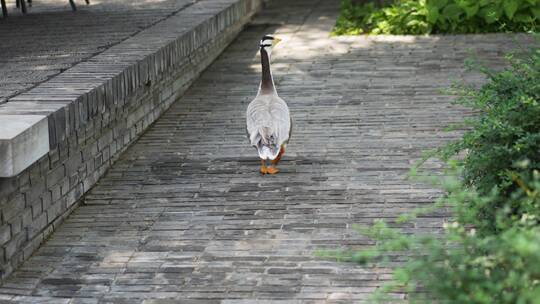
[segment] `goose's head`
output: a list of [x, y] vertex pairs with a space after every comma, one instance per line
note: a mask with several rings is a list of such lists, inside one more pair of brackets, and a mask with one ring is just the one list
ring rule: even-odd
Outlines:
[[281, 40], [281, 39], [269, 34], [263, 36], [260, 42], [260, 49], [263, 50], [264, 50], [270, 55], [272, 51], [272, 48], [278, 44]]

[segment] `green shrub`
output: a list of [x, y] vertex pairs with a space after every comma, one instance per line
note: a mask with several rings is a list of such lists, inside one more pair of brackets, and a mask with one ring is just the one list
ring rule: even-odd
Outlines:
[[[513, 221], [504, 220], [498, 223], [501, 232], [497, 234], [479, 234], [474, 226], [476, 222], [474, 215], [476, 206], [490, 205], [498, 197], [496, 192], [486, 195], [481, 195], [470, 188], [466, 188], [456, 177], [450, 177], [436, 182], [447, 191], [448, 195], [438, 200], [432, 210], [443, 207], [451, 207], [455, 215], [454, 219], [446, 225], [442, 235], [408, 235], [395, 228], [389, 228], [382, 220], [368, 228], [359, 228], [360, 232], [377, 241], [375, 246], [368, 250], [357, 252], [322, 252], [323, 256], [335, 258], [339, 260], [360, 263], [377, 263], [390, 266], [396, 254], [406, 254], [409, 260], [395, 269], [392, 282], [385, 286], [373, 296], [376, 303], [391, 303], [391, 297], [387, 294], [398, 292], [409, 292], [410, 303], [472, 303], [476, 304], [519, 303], [537, 303], [540, 298], [540, 228], [538, 221], [540, 214], [540, 171], [523, 168], [518, 168], [528, 174], [519, 175], [520, 185], [509, 200], [507, 206], [518, 204], [529, 205], [531, 212], [523, 213], [520, 218]], [[400, 221], [414, 221], [417, 217], [403, 217]], [[505, 214], [505, 207], [499, 210], [501, 219]], [[424, 210], [416, 215], [422, 215], [430, 211]]]
[[369, 33], [378, 34], [412, 34], [449, 33], [475, 33], [498, 32], [524, 32], [537, 31], [540, 27], [540, 0], [407, 0], [395, 1], [390, 6], [378, 7], [372, 3], [356, 5], [349, 0], [342, 0], [341, 14], [338, 19], [334, 31], [336, 35]]
[[[477, 226], [481, 229], [495, 229], [496, 211], [504, 204], [519, 185], [515, 181], [516, 171], [514, 163], [526, 160], [529, 164], [528, 168], [540, 169], [540, 50], [533, 50], [525, 59], [519, 59], [509, 56], [510, 67], [501, 72], [495, 73], [484, 69], [489, 81], [479, 90], [464, 87], [456, 88], [463, 96], [457, 101], [476, 110], [476, 118], [469, 121], [470, 130], [465, 133], [463, 139], [449, 145], [442, 149], [445, 159], [463, 151], [467, 152], [463, 162], [463, 177], [466, 185], [475, 187], [478, 192], [485, 195], [496, 189], [499, 195], [491, 204], [479, 210]], [[517, 216], [524, 212], [522, 205], [512, 205], [509, 212]]]
[[433, 206], [400, 217], [399, 222], [420, 220], [419, 215], [424, 215], [441, 208], [451, 207], [453, 218], [445, 227], [444, 232], [438, 235], [408, 235], [396, 228], [390, 228], [381, 220], [371, 227], [360, 229], [362, 233], [376, 240], [376, 245], [365, 251], [335, 252], [323, 252], [326, 256], [361, 263], [392, 263], [396, 253], [410, 258], [395, 270], [392, 282], [386, 285], [375, 297], [383, 303], [391, 302], [387, 296], [389, 292], [408, 291], [412, 303], [463, 303], [486, 304], [540, 303], [540, 94], [540, 51], [536, 48], [524, 59], [509, 58], [511, 65], [498, 73], [484, 69], [489, 81], [479, 89], [462, 86], [454, 88], [463, 95], [459, 102], [474, 108], [478, 114], [468, 121], [470, 127], [462, 139], [440, 150], [452, 169], [446, 176], [451, 177], [430, 179], [438, 186], [446, 190], [447, 195], [437, 200]]

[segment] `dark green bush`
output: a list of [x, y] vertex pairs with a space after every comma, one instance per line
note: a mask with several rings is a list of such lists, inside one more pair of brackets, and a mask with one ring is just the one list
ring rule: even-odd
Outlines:
[[[485, 71], [489, 81], [479, 90], [464, 88], [457, 88], [464, 96], [457, 101], [477, 110], [477, 118], [470, 121], [470, 129], [461, 140], [451, 144], [443, 149], [443, 155], [447, 158], [462, 151], [467, 152], [463, 162], [463, 173], [464, 181], [467, 186], [473, 186], [480, 194], [487, 195], [496, 188], [499, 195], [490, 205], [479, 209], [477, 226], [481, 229], [495, 229], [496, 211], [504, 205], [515, 189], [519, 187], [515, 179], [516, 174], [515, 163], [526, 160], [529, 168], [540, 169], [540, 50], [533, 50], [524, 60], [509, 57], [510, 67], [499, 73]], [[509, 207], [508, 216], [518, 216], [523, 213], [526, 206], [516, 204]]]
[[419, 34], [442, 33], [475, 33], [498, 32], [524, 32], [537, 31], [540, 27], [540, 0], [407, 0], [395, 1], [390, 6], [379, 7], [371, 3], [359, 5], [354, 4], [349, 0], [342, 0], [341, 14], [337, 21], [334, 33], [338, 35], [367, 33], [380, 34]]

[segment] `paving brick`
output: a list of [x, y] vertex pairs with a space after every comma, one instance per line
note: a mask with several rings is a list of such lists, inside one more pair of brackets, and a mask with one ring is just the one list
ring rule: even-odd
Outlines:
[[46, 178], [47, 188], [51, 189], [53, 186], [58, 185], [61, 181], [61, 180], [65, 178], [66, 174], [65, 168], [64, 165], [59, 165], [61, 166], [58, 166], [49, 173], [48, 173]]
[[14, 217], [18, 215], [23, 209], [24, 211], [25, 203], [25, 198], [24, 194], [18, 194], [7, 202], [3, 207], [2, 205], [2, 214], [3, 222], [9, 221], [10, 220]]
[[18, 234], [13, 236], [12, 236], [11, 240], [3, 246], [6, 259], [11, 259], [18, 251], [18, 249], [22, 243], [26, 240], [26, 234], [22, 232]]
[[29, 187], [27, 192], [25, 192], [26, 201], [29, 203], [32, 203], [40, 199], [40, 197], [45, 190], [46, 185], [43, 181], [39, 179]]
[[11, 239], [11, 229], [10, 225], [5, 225], [1, 227], [0, 228], [0, 246], [3, 245]]
[[42, 214], [32, 221], [28, 228], [28, 239], [32, 239], [34, 237], [39, 233], [46, 227], [48, 223], [47, 218], [47, 213], [42, 213]]

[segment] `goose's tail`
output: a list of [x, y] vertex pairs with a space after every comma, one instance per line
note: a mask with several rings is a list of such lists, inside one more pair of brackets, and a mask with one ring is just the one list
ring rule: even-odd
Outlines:
[[277, 143], [277, 139], [272, 129], [268, 127], [261, 127], [258, 132], [261, 139], [258, 141], [256, 146], [258, 151], [259, 157], [266, 160], [267, 159], [272, 160], [276, 158], [280, 151], [280, 147]]

